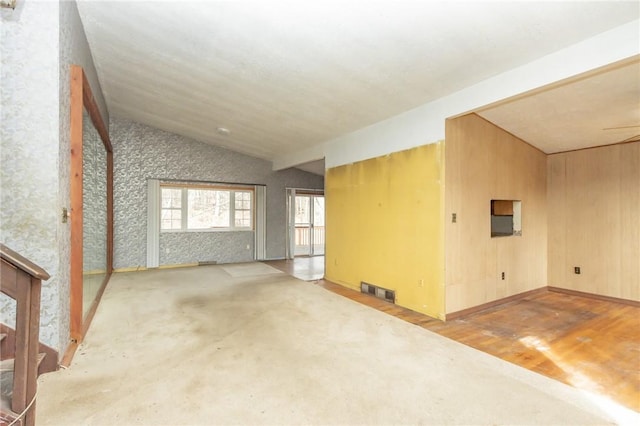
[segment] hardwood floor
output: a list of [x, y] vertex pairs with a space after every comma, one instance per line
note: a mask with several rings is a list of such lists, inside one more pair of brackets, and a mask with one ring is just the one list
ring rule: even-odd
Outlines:
[[[640, 411], [640, 308], [620, 303], [558, 293], [550, 291], [538, 293], [457, 319], [444, 322], [324, 280], [317, 280], [316, 284], [330, 291], [505, 360], [583, 390], [606, 397], [636, 411]], [[267, 263], [293, 275], [295, 261], [276, 261]], [[318, 273], [308, 261], [299, 267], [311, 276]]]
[[323, 278], [324, 274], [324, 256], [306, 256], [302, 257], [297, 257], [293, 260], [278, 260], [265, 262], [272, 266], [297, 278], [306, 281], [315, 281]]

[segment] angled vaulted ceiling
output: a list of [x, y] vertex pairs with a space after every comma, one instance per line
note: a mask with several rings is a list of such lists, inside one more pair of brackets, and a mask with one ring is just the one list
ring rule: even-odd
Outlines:
[[[110, 113], [212, 144], [267, 159], [312, 146], [376, 122], [448, 94], [602, 32], [638, 18], [637, 2], [464, 2], [355, 2], [105, 2], [79, 1], [79, 9]], [[218, 126], [232, 130], [229, 136], [216, 132]]]

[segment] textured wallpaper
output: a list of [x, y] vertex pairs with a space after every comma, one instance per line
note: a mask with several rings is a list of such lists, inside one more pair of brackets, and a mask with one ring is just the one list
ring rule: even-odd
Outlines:
[[160, 265], [167, 265], [191, 263], [202, 261], [214, 261], [222, 263], [248, 262], [253, 260], [254, 232], [241, 231], [243, 232], [216, 232], [160, 233]]
[[[75, 1], [61, 1], [59, 5], [59, 65], [57, 70], [59, 82], [59, 158], [58, 167], [59, 173], [58, 188], [59, 194], [57, 212], [61, 212], [62, 208], [70, 206], [70, 64], [82, 66], [104, 120], [108, 127], [109, 115], [88, 44]], [[69, 335], [70, 289], [69, 285], [70, 269], [70, 229], [68, 224], [64, 224], [58, 219], [59, 280], [59, 297], [57, 302], [59, 317], [58, 325], [59, 331], [59, 342], [56, 346], [62, 348], [67, 347]]]
[[[59, 6], [57, 2], [42, 2], [24, 1], [19, 3], [15, 11], [3, 10], [0, 29], [1, 74], [0, 167], [0, 240], [7, 245], [45, 269], [52, 277], [42, 285], [41, 340], [55, 347], [59, 347], [59, 256], [57, 223], [59, 222], [58, 207], [59, 111], [58, 72], [59, 52], [58, 38], [59, 32]], [[3, 322], [13, 323], [14, 305], [3, 299], [1, 309]]]
[[[286, 208], [286, 187], [323, 188], [323, 177], [293, 169], [278, 172], [274, 172], [270, 162], [199, 142], [131, 121], [119, 118], [112, 118], [110, 126], [110, 134], [114, 149], [114, 246], [114, 268], [146, 266], [147, 179], [169, 180], [174, 179], [253, 184], [265, 184], [267, 188], [267, 258], [276, 258], [285, 256]], [[253, 232], [190, 232], [185, 234], [163, 233], [160, 239], [160, 264], [190, 263], [205, 260], [215, 260], [219, 262], [238, 262], [251, 260], [253, 255]]]
[[[75, 1], [49, 2], [20, 0], [15, 10], [2, 9], [0, 31], [1, 82], [0, 105], [0, 240], [45, 269], [52, 277], [43, 284], [41, 300], [41, 324], [40, 337], [43, 342], [63, 352], [68, 344], [69, 332], [69, 276], [70, 243], [69, 226], [61, 222], [61, 209], [69, 206], [69, 160], [70, 156], [69, 95], [69, 64], [78, 64], [83, 66], [94, 89], [94, 96], [108, 120], [107, 112]], [[15, 315], [14, 303], [0, 297], [0, 321], [11, 324]]]

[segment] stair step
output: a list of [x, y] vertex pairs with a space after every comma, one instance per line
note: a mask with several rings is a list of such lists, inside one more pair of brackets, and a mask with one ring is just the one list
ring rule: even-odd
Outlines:
[[[4, 372], [5, 371], [13, 371], [14, 369], [14, 359], [13, 358], [0, 361], [0, 371]], [[44, 359], [46, 355], [47, 354], [43, 352], [38, 354], [37, 363], [38, 367]]]
[[12, 411], [6, 407], [2, 407], [0, 410], [0, 426], [10, 425], [15, 426], [23, 426], [23, 419], [18, 420], [14, 423], [15, 419], [18, 418], [19, 414]]
[[9, 371], [4, 371], [0, 372], [0, 425], [10, 424], [19, 415], [11, 410], [11, 402], [13, 387], [13, 370]]
[[[19, 416], [15, 413], [10, 409], [13, 390], [14, 358], [0, 361], [0, 426], [9, 425]], [[38, 353], [37, 361], [38, 367], [43, 360], [45, 359], [46, 353]], [[23, 425], [22, 419], [15, 423], [14, 426]]]

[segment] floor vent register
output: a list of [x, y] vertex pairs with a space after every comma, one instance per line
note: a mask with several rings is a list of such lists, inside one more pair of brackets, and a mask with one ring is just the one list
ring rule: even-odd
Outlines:
[[391, 303], [395, 303], [395, 291], [387, 289], [365, 282], [361, 282], [361, 292], [364, 293], [370, 294], [376, 297], [384, 300]]

